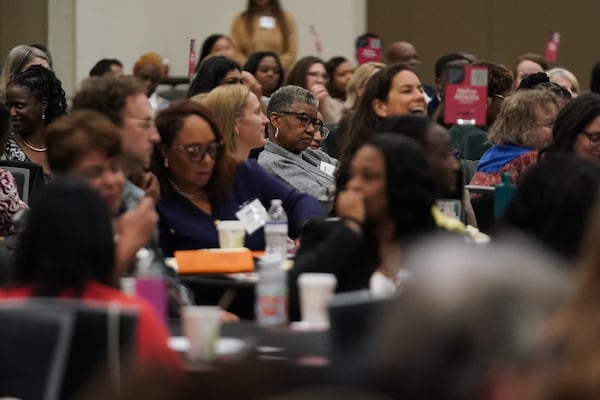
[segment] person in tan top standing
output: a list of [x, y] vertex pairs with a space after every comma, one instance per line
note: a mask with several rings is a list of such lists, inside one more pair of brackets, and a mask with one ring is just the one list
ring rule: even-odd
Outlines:
[[231, 38], [236, 50], [235, 59], [243, 65], [251, 54], [258, 51], [271, 51], [277, 54], [286, 70], [293, 64], [296, 58], [297, 46], [296, 24], [292, 16], [283, 10], [278, 0], [248, 0], [247, 10], [235, 16], [231, 29]]

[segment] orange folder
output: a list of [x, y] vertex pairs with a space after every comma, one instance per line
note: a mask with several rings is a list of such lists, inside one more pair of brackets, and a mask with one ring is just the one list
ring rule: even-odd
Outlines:
[[178, 270], [179, 274], [222, 274], [246, 272], [254, 272], [254, 267], [253, 254], [248, 248], [241, 248], [239, 249], [215, 249], [193, 250], [185, 250], [175, 251], [174, 255], [178, 266]]

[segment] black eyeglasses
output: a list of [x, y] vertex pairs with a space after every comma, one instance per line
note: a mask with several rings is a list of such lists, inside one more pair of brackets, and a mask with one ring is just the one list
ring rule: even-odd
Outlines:
[[320, 132], [322, 140], [324, 140], [329, 136], [330, 132], [331, 131], [327, 128], [323, 126], [320, 130]]
[[589, 140], [590, 144], [596, 145], [600, 144], [600, 133], [591, 133], [583, 131], [579, 133], [586, 135]]
[[194, 144], [187, 145], [175, 144], [172, 145], [172, 148], [184, 151], [188, 154], [190, 162], [194, 162], [195, 163], [203, 161], [207, 153], [214, 161], [217, 158], [222, 147], [222, 141], [214, 141], [205, 146]]
[[[316, 130], [320, 131], [322, 136], [324, 135], [323, 130], [324, 126], [323, 125], [323, 121], [319, 119], [314, 118], [304, 112], [300, 113], [287, 111], [276, 111], [277, 113], [287, 115], [294, 115], [300, 122], [303, 127], [308, 127], [310, 123]], [[327, 129], [327, 135], [329, 132]]]

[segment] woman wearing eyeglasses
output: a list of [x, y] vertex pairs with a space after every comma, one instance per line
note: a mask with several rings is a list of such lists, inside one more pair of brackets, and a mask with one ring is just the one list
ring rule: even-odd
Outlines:
[[559, 110], [564, 103], [551, 89], [541, 88], [527, 90], [519, 90], [504, 100], [497, 118], [491, 126], [489, 132], [492, 145], [482, 156], [470, 183], [474, 185], [492, 186], [501, 182], [502, 176], [507, 171], [511, 176], [511, 182], [516, 183], [523, 172], [531, 165], [537, 161], [538, 151], [549, 145], [552, 139], [552, 129]]
[[548, 147], [540, 152], [546, 155], [561, 153], [572, 153], [581, 158], [587, 159], [600, 164], [600, 95], [593, 93], [589, 93], [577, 97], [569, 102], [561, 111], [557, 117], [553, 128], [552, 137], [552, 141]]
[[327, 132], [323, 127], [323, 121], [318, 119], [317, 98], [307, 90], [298, 86], [289, 85], [281, 88], [272, 95], [267, 108], [267, 114], [274, 129], [274, 133], [270, 137], [258, 158], [258, 163], [270, 173], [302, 192], [307, 193], [319, 200], [327, 212], [331, 210], [335, 191], [335, 184], [333, 173], [337, 164], [337, 159], [331, 157], [321, 150], [313, 150], [309, 148], [315, 136], [320, 135], [323, 140]]
[[[161, 199], [158, 204], [160, 244], [167, 256], [171, 256], [175, 250], [219, 247], [216, 221], [238, 219], [237, 213], [254, 215], [255, 210], [261, 207], [268, 208], [272, 199], [281, 199], [288, 215], [289, 233], [292, 238], [298, 237], [302, 225], [307, 218], [324, 213], [316, 200], [294, 189], [274, 178], [257, 165], [254, 160], [238, 161], [229, 153], [225, 151], [221, 131], [208, 110], [202, 105], [190, 100], [186, 100], [172, 105], [156, 117], [156, 124], [162, 140], [153, 155], [153, 169], [161, 184]], [[246, 236], [245, 246], [254, 250], [264, 250], [264, 232], [259, 228]]]
[[324, 124], [333, 124], [338, 123], [341, 117], [343, 104], [333, 99], [326, 86], [330, 78], [327, 72], [324, 61], [317, 57], [313, 56], [307, 56], [300, 59], [295, 63], [287, 74], [283, 85], [296, 85], [305, 88], [311, 92], [319, 101], [318, 108], [323, 115]]

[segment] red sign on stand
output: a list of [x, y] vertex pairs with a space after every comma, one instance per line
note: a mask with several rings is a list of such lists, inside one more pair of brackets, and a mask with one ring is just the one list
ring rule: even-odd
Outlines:
[[552, 32], [548, 41], [546, 45], [545, 57], [544, 57], [546, 61], [553, 63], [557, 61], [558, 56], [558, 52], [560, 40], [560, 32]]
[[445, 94], [444, 99], [445, 105], [444, 122], [449, 125], [455, 124], [464, 125], [486, 125], [486, 113], [487, 91], [488, 72], [487, 67], [464, 65], [450, 65], [448, 71], [448, 82], [445, 87]]

